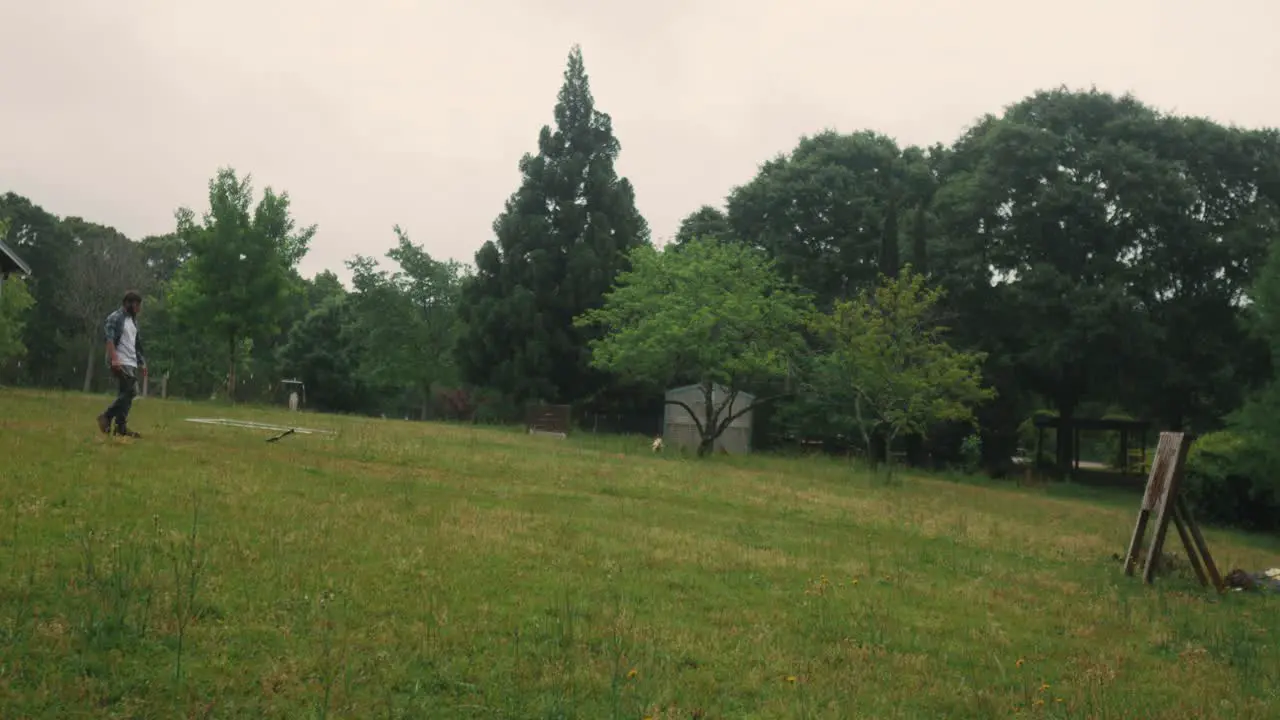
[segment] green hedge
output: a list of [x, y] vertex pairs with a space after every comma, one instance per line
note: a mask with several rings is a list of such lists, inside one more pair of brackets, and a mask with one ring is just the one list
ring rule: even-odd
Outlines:
[[1184, 480], [1184, 495], [1200, 519], [1249, 530], [1274, 531], [1280, 528], [1280, 485], [1273, 470], [1270, 451], [1244, 435], [1229, 430], [1206, 434], [1196, 439], [1189, 452]]

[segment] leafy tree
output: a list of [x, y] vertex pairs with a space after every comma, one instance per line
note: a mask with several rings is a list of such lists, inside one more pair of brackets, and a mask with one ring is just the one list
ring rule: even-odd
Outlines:
[[[295, 268], [289, 271], [287, 299], [276, 327], [261, 329], [252, 339], [252, 346], [255, 350], [247, 367], [248, 376], [253, 383], [252, 390], [265, 394], [273, 401], [280, 401], [284, 393], [279, 393], [282, 368], [279, 361], [281, 349], [289, 342], [289, 332], [331, 297], [343, 297], [347, 293], [335, 273], [326, 270], [309, 279], [301, 276]], [[245, 397], [245, 374], [240, 372], [240, 396]]]
[[0, 295], [0, 365], [22, 358], [26, 352], [22, 337], [28, 311], [34, 304], [34, 300], [27, 289], [25, 279], [14, 276], [4, 279], [3, 291]]
[[[1149, 221], [1153, 228], [1143, 233], [1141, 262], [1134, 262], [1131, 290], [1149, 315], [1154, 337], [1142, 357], [1143, 371], [1134, 374], [1122, 397], [1144, 407], [1174, 428], [1190, 427], [1201, 433], [1218, 425], [1218, 419], [1240, 405], [1248, 388], [1266, 376], [1266, 347], [1245, 328], [1246, 299], [1267, 258], [1267, 250], [1280, 235], [1280, 133], [1225, 127], [1201, 118], [1163, 117], [1154, 149], [1168, 168], [1158, 193], [1164, 198]], [[1195, 328], [1195, 342], [1186, 342], [1186, 328]]]
[[[902, 261], [902, 227], [909, 227], [912, 248], [909, 260], [923, 266], [932, 228], [929, 209], [936, 189], [938, 160], [946, 153], [940, 148], [899, 147], [891, 138], [872, 132], [845, 134], [826, 132], [802, 139], [790, 154], [765, 163], [752, 181], [732, 192], [728, 201], [729, 217], [736, 237], [765, 249], [777, 262], [781, 272], [811, 292], [818, 307], [825, 310], [875, 284], [879, 275], [895, 276]], [[850, 428], [833, 422], [809, 395], [801, 394], [781, 403], [776, 420], [782, 435], [835, 440]]]
[[[1233, 418], [1235, 430], [1246, 436], [1258, 460], [1257, 467], [1251, 468], [1257, 473], [1274, 476], [1274, 469], [1280, 469], [1280, 447], [1275, 440], [1280, 437], [1280, 378], [1273, 373], [1280, 365], [1280, 245], [1272, 244], [1266, 265], [1261, 270], [1251, 293], [1253, 301], [1249, 307], [1249, 330], [1267, 346], [1273, 376], [1250, 396], [1238, 414]], [[1280, 483], [1274, 483], [1279, 491]]]
[[[1070, 421], [1085, 398], [1118, 393], [1126, 376], [1140, 366], [1136, 350], [1149, 344], [1153, 331], [1149, 318], [1131, 291], [1134, 258], [1142, 258], [1144, 229], [1152, 227], [1164, 194], [1151, 189], [1170, 187], [1173, 167], [1151, 149], [1159, 121], [1154, 112], [1130, 98], [1116, 99], [1103, 93], [1036, 93], [1008, 109], [1002, 118], [987, 117], [960, 139], [949, 155], [947, 179], [935, 200], [935, 207], [944, 217], [948, 239], [934, 275], [947, 287], [952, 310], [967, 321], [958, 330], [1005, 369], [1020, 387], [1049, 400], [1061, 419]], [[1073, 458], [1072, 433], [1058, 433], [1058, 465], [1065, 469]]]
[[[642, 245], [631, 252], [632, 269], [619, 275], [615, 288], [606, 295], [603, 307], [583, 313], [576, 322], [582, 326], [602, 326], [607, 334], [591, 343], [592, 361], [597, 367], [660, 391], [680, 380], [695, 383], [703, 388], [704, 405], [700, 414], [681, 401], [668, 401], [688, 411], [700, 435], [699, 455], [707, 453], [734, 418], [782, 396], [765, 396], [744, 407], [734, 403], [739, 393], [752, 385], [787, 374], [791, 360], [804, 347], [800, 332], [811, 308], [808, 301], [777, 275], [774, 265], [763, 253], [740, 243], [697, 239], [661, 251]], [[716, 385], [728, 389], [723, 402], [714, 402]]]
[[150, 273], [149, 287], [160, 288], [174, 278], [179, 270], [190, 259], [190, 252], [183, 237], [176, 232], [163, 235], [145, 237], [138, 243], [144, 262]]
[[7, 221], [6, 244], [19, 254], [32, 269], [32, 276], [25, 281], [26, 288], [39, 312], [29, 315], [23, 327], [22, 342], [26, 349], [23, 365], [26, 381], [39, 386], [72, 387], [78, 378], [68, 360], [66, 349], [74, 346], [73, 359], [82, 357], [83, 350], [73, 332], [67, 332], [77, 324], [63, 310], [58, 298], [67, 285], [67, 268], [73, 241], [57, 217], [22, 196], [12, 193], [0, 195], [0, 221]]
[[605, 386], [607, 377], [591, 370], [587, 345], [593, 336], [589, 328], [576, 328], [572, 319], [599, 304], [620, 270], [624, 270], [629, 249], [648, 243], [648, 226], [635, 208], [634, 192], [628, 180], [618, 177], [613, 166], [620, 150], [609, 116], [595, 109], [580, 48], [573, 47], [555, 109], [556, 128], [544, 127], [539, 135], [538, 155], [525, 155], [520, 162], [523, 181], [493, 225], [496, 239], [488, 242], [476, 253], [476, 275], [465, 287], [460, 313], [465, 326], [458, 348], [459, 367], [465, 380], [499, 390], [516, 400], [570, 401], [593, 396]]
[[75, 320], [80, 348], [88, 348], [83, 377], [83, 392], [91, 392], [95, 371], [102, 362], [102, 323], [106, 315], [119, 305], [124, 292], [131, 288], [147, 293], [150, 276], [140, 247], [113, 228], [105, 227], [74, 217], [62, 220], [64, 227], [73, 240], [73, 247], [67, 265], [67, 284], [59, 298], [59, 305], [66, 314]]
[[683, 219], [674, 240], [677, 245], [682, 245], [696, 238], [727, 240], [732, 237], [732, 230], [728, 217], [723, 210], [708, 205], [704, 205]]
[[906, 164], [896, 143], [887, 136], [867, 131], [844, 135], [829, 131], [802, 139], [789, 155], [776, 157], [765, 163], [752, 181], [733, 190], [728, 199], [728, 214], [734, 236], [764, 249], [777, 261], [779, 271], [813, 293], [818, 306], [824, 309], [874, 283], [881, 270], [897, 264], [897, 196], [902, 193]]
[[[1274, 376], [1252, 392], [1238, 411], [1229, 416], [1228, 430], [1199, 435], [1188, 459], [1186, 491], [1198, 514], [1212, 520], [1260, 531], [1271, 531], [1280, 526], [1280, 450], [1276, 440], [1280, 436], [1280, 379]], [[1250, 292], [1251, 303], [1247, 306], [1248, 330], [1265, 345], [1272, 369], [1280, 367], [1280, 245], [1273, 244]]]
[[231, 168], [221, 169], [209, 184], [210, 211], [197, 223], [193, 212], [185, 208], [178, 210], [178, 229], [191, 255], [175, 279], [169, 300], [184, 323], [220, 337], [226, 352], [228, 397], [235, 398], [237, 368], [242, 366], [247, 343], [256, 335], [276, 331], [292, 290], [291, 271], [302, 258], [315, 231], [315, 225], [298, 230], [291, 215], [288, 193], [278, 194], [268, 187], [256, 207], [251, 207], [253, 196], [250, 177], [239, 179]]
[[374, 386], [412, 397], [425, 419], [433, 385], [452, 386], [458, 382], [455, 348], [459, 331], [458, 304], [464, 278], [459, 262], [435, 260], [396, 225], [397, 245], [386, 254], [400, 269], [391, 273], [379, 269], [373, 259], [358, 256], [347, 264], [353, 273], [353, 308], [361, 326], [366, 348], [362, 372]]
[[316, 274], [311, 280], [303, 280], [303, 296], [309, 308], [317, 308], [329, 299], [346, 297], [347, 291], [336, 274], [328, 269]]
[[927, 288], [923, 275], [913, 272], [908, 264], [896, 279], [885, 276], [876, 288], [860, 293], [854, 300], [838, 302], [830, 315], [815, 316], [812, 327], [829, 341], [834, 350], [819, 361], [812, 387], [824, 398], [832, 415], [848, 418], [864, 440], [869, 458], [873, 456], [873, 435], [883, 430], [888, 447], [903, 433], [925, 434], [933, 424], [948, 422], [973, 422], [973, 407], [994, 396], [991, 390], [982, 387], [981, 368], [984, 355], [954, 350], [944, 338], [945, 328], [937, 324], [933, 314], [943, 290]]
[[940, 183], [940, 168], [945, 165], [948, 149], [939, 143], [926, 150], [915, 146], [904, 148], [902, 155], [899, 199], [901, 207], [910, 214], [908, 234], [910, 247], [909, 261], [915, 272], [928, 276], [929, 246], [937, 233], [934, 223], [933, 203]]
[[[224, 344], [198, 325], [188, 322], [175, 311], [172, 296], [177, 298], [179, 311], [183, 297], [195, 291], [189, 287], [187, 272], [183, 270], [191, 255], [184, 236], [177, 232], [143, 238], [138, 244], [149, 278], [145, 285], [150, 288], [145, 297], [149, 363], [153, 380], [170, 396], [208, 398], [215, 389], [225, 384], [226, 370], [223, 364]], [[248, 364], [242, 363], [241, 370]]]
[[[148, 362], [153, 383], [159, 383], [169, 396], [209, 399], [225, 386], [228, 367], [224, 365], [226, 349], [221, 339], [203, 331], [201, 327], [184, 321], [180, 313], [182, 298], [192, 292], [185, 284], [182, 274], [145, 298], [148, 353]], [[249, 343], [241, 342], [241, 350], [237, 353], [238, 375], [249, 370], [245, 350]], [[175, 310], [171, 297], [176, 298], [179, 307]]]
[[324, 411], [355, 412], [364, 409], [367, 404], [361, 366], [363, 344], [358, 340], [363, 330], [357, 324], [348, 298], [333, 294], [326, 298], [302, 320], [289, 330], [287, 343], [279, 350], [279, 362], [285, 372], [302, 380], [306, 389], [308, 405]]
[[[1275, 226], [1274, 199], [1262, 191], [1275, 166], [1256, 137], [1201, 122], [1161, 115], [1130, 96], [1059, 90], [1037, 93], [1008, 108], [1001, 117], [986, 116], [957, 142], [943, 164], [944, 182], [933, 203], [947, 239], [933, 275], [945, 284], [961, 337], [989, 353], [988, 378], [1047, 399], [1064, 421], [1073, 418], [1085, 400], [1124, 399], [1153, 411], [1170, 426], [1181, 427], [1189, 417], [1211, 415], [1213, 406], [1228, 405], [1241, 370], [1257, 364], [1239, 332], [1239, 298]], [[1064, 470], [1073, 455], [1072, 433], [1058, 433], [1057, 461]], [[1196, 343], [1186, 343], [1187, 327], [1196, 327]]]

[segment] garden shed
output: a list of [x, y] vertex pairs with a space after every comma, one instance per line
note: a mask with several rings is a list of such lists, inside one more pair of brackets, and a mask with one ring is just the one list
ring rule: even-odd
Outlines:
[[[663, 441], [665, 445], [696, 451], [700, 441], [700, 436], [694, 419], [685, 408], [671, 403], [681, 402], [693, 409], [698, 421], [705, 425], [705, 397], [702, 385], [695, 384], [668, 390], [665, 394], [665, 405], [663, 429]], [[748, 410], [732, 422], [714, 443], [713, 451], [734, 454], [742, 454], [751, 452], [752, 424], [752, 411]], [[751, 406], [755, 400], [753, 395], [739, 391], [733, 399], [733, 405], [719, 412], [719, 420]], [[715, 384], [712, 391], [713, 404], [719, 408], [729, 401], [730, 389]]]

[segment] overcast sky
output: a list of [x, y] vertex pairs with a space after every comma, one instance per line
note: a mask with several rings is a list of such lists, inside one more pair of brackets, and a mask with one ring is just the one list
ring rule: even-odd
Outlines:
[[631, 179], [657, 242], [672, 237], [681, 218], [704, 203], [720, 204], [732, 187], [750, 180], [760, 163], [816, 131], [875, 129], [906, 143], [950, 142], [970, 122], [1040, 89], [1063, 85], [1133, 93], [1159, 108], [1252, 127], [1280, 125], [1280, 3], [1276, 0], [1074, 0], [647, 0], [0, 0], [0, 192], [14, 190], [60, 216], [79, 215], [138, 237], [171, 231], [178, 206], [207, 207], [207, 180], [224, 164], [291, 195], [298, 222], [320, 226], [302, 269], [307, 276], [327, 267], [348, 278], [343, 261], [358, 253], [380, 256], [392, 245], [397, 222], [433, 255], [470, 262], [519, 178], [517, 163], [551, 117], [568, 50], [580, 42], [598, 108], [611, 114], [622, 148], [617, 170]]

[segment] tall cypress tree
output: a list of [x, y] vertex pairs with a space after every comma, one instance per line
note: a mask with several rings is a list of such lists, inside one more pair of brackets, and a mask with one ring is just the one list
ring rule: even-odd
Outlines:
[[477, 273], [465, 287], [460, 312], [464, 327], [458, 346], [458, 363], [465, 380], [501, 391], [515, 400], [568, 402], [590, 396], [601, 389], [606, 379], [589, 367], [588, 332], [573, 327], [573, 318], [599, 305], [619, 272], [626, 268], [626, 254], [637, 245], [649, 242], [648, 226], [636, 209], [633, 187], [625, 178], [618, 177], [613, 166], [620, 150], [609, 115], [596, 110], [579, 46], [572, 47], [555, 111], [555, 129], [545, 125], [540, 131], [537, 155], [526, 154], [519, 162], [523, 180], [493, 224], [495, 239], [485, 243], [476, 254]]

